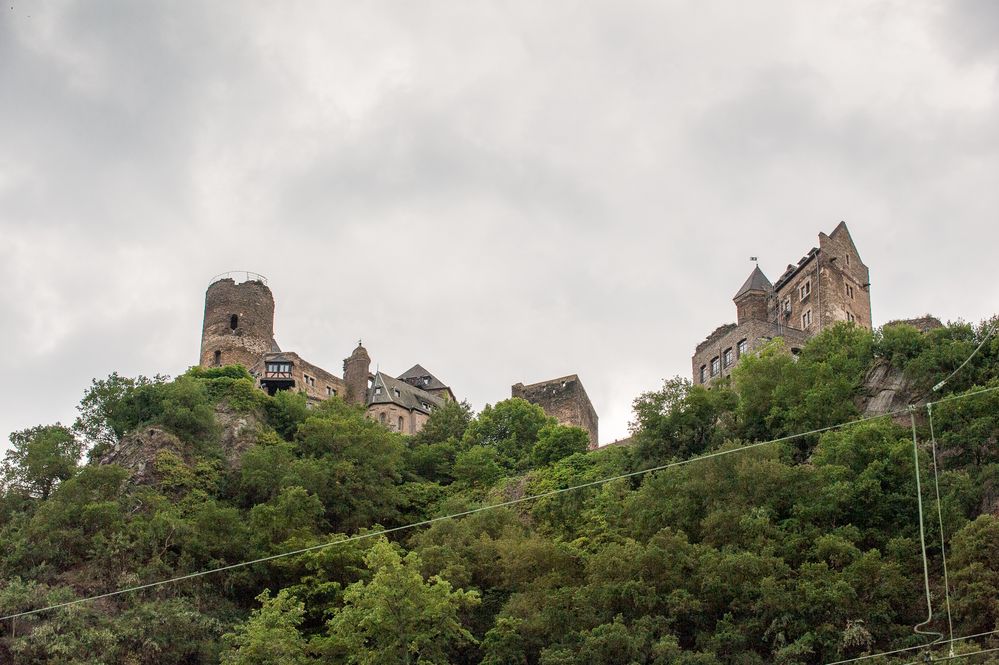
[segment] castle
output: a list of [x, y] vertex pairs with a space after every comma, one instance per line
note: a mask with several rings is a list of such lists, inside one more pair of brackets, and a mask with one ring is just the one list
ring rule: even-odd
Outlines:
[[[341, 397], [346, 403], [364, 406], [367, 415], [391, 430], [407, 434], [419, 433], [435, 408], [457, 399], [452, 389], [419, 364], [396, 377], [380, 371], [370, 372], [371, 358], [361, 342], [343, 362], [342, 378], [305, 360], [295, 352], [281, 350], [274, 337], [274, 298], [263, 276], [247, 271], [220, 274], [211, 280], [206, 293], [199, 365], [203, 367], [242, 365], [247, 368], [261, 389], [273, 395], [282, 390], [300, 390], [312, 405], [332, 397]], [[577, 376], [573, 375], [524, 387], [520, 382], [512, 386], [512, 395], [536, 404], [562, 424], [580, 427], [588, 432], [591, 449], [598, 446], [597, 415]]]
[[806, 340], [826, 327], [844, 320], [868, 329], [872, 328], [869, 269], [862, 261], [845, 222], [840, 222], [830, 234], [819, 233], [819, 247], [814, 247], [795, 264], [790, 264], [773, 285], [757, 265], [733, 298], [737, 311], [737, 322], [720, 326], [698, 345], [692, 358], [692, 373], [694, 384], [707, 384], [721, 377], [728, 376], [741, 356], [755, 351], [774, 338], [781, 336], [792, 353], [797, 353]]

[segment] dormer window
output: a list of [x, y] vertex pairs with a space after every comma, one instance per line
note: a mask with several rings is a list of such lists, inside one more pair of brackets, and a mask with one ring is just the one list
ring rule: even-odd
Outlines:
[[400, 393], [399, 389], [394, 389], [393, 392], [394, 392], [394, 396], [398, 398], [399, 396], [400, 398]]
[[423, 377], [423, 384], [425, 385], [429, 385], [430, 381], [430, 378], [428, 377]]

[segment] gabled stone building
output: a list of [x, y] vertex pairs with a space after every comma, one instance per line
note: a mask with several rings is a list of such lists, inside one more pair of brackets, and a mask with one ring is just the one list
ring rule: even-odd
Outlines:
[[868, 329], [872, 328], [869, 269], [862, 261], [845, 222], [840, 222], [831, 234], [819, 233], [819, 247], [814, 247], [795, 264], [790, 264], [773, 285], [757, 265], [733, 298], [737, 311], [737, 322], [720, 326], [698, 345], [691, 359], [694, 384], [705, 384], [729, 374], [741, 356], [755, 351], [775, 337], [782, 337], [793, 354], [807, 339], [834, 323], [846, 321]]

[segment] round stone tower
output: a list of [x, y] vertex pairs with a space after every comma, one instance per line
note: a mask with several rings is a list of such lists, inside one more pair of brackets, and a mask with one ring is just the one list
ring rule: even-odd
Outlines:
[[366, 350], [360, 342], [348, 358], [344, 360], [344, 380], [347, 390], [345, 401], [350, 404], [362, 404], [366, 403], [370, 362], [370, 358]]
[[205, 367], [240, 364], [249, 369], [253, 368], [261, 359], [265, 353], [279, 351], [273, 335], [274, 311], [274, 299], [264, 277], [255, 273], [233, 272], [220, 275], [213, 279], [206, 292], [200, 360], [200, 365]]

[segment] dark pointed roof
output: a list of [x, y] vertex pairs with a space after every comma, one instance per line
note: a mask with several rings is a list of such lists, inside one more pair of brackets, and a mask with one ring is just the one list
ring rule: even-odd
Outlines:
[[412, 411], [414, 410], [429, 414], [432, 409], [442, 405], [441, 399], [404, 381], [389, 376], [379, 371], [375, 376], [367, 395], [367, 407], [377, 404], [392, 403]]
[[771, 283], [757, 265], [733, 299], [738, 299], [745, 294], [751, 291], [770, 291], [773, 287]]
[[426, 391], [441, 390], [449, 388], [444, 383], [419, 364], [417, 364], [396, 378], [400, 380]]

